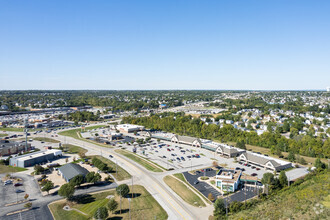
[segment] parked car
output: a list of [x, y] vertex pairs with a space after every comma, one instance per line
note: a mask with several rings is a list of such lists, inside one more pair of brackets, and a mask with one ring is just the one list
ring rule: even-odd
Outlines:
[[181, 160], [185, 161], [184, 157], [181, 157]]
[[195, 181], [194, 183], [195, 185], [199, 183], [199, 181]]
[[253, 166], [250, 168], [254, 169], [257, 167]]
[[180, 158], [179, 157], [175, 158], [178, 160], [176, 161], [180, 161]]
[[17, 191], [16, 189], [16, 193], [21, 193], [25, 191], [23, 190], [18, 189]]
[[260, 170], [261, 169], [257, 167], [256, 170]]
[[252, 173], [251, 176], [257, 176], [257, 173]]
[[15, 187], [24, 185], [21, 183], [17, 183], [13, 185], [15, 186]]
[[111, 155], [108, 156], [111, 158], [113, 158], [113, 156]]

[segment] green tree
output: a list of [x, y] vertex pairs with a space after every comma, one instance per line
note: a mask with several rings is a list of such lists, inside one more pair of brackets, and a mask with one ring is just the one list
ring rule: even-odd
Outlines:
[[123, 184], [119, 185], [116, 189], [117, 194], [121, 197], [126, 197], [129, 193], [130, 192], [129, 188], [127, 184]]
[[274, 174], [270, 173], [266, 172], [268, 173], [264, 173], [262, 180], [261, 179], [262, 184], [267, 185], [265, 184], [272, 185], [275, 183]]
[[74, 186], [68, 183], [67, 183], [63, 185], [62, 185], [59, 190], [58, 193], [61, 196], [67, 199], [67, 200], [71, 199], [74, 194], [75, 190]]
[[291, 162], [294, 162], [295, 160], [295, 156], [293, 152], [291, 151], [290, 151], [288, 156], [288, 160]]
[[222, 198], [220, 198], [216, 200], [214, 204], [214, 209], [213, 214], [214, 218], [218, 220], [219, 219], [224, 219], [226, 213], [226, 209], [224, 201]]
[[108, 216], [108, 211], [106, 207], [100, 207], [95, 211], [94, 216], [94, 218], [98, 220], [102, 220], [107, 218]]
[[47, 183], [43, 186], [41, 190], [44, 191], [46, 191], [49, 195], [49, 191], [54, 188], [54, 183], [51, 181], [47, 181]]
[[326, 164], [321, 161], [320, 158], [317, 158], [314, 163], [314, 165], [317, 169], [318, 170], [322, 170], [326, 168]]
[[110, 212], [113, 213], [118, 207], [118, 203], [114, 200], [116, 199], [111, 199], [108, 203], [107, 205]]
[[74, 177], [70, 180], [70, 181], [69, 183], [73, 186], [78, 186], [78, 187], [85, 182], [85, 177], [82, 175], [78, 175]]
[[281, 186], [284, 187], [287, 185], [288, 181], [285, 171], [281, 171], [279, 177], [279, 181]]

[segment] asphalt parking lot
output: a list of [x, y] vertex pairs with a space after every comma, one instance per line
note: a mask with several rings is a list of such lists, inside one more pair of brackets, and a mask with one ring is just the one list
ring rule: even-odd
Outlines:
[[[205, 182], [199, 182], [198, 184], [194, 184], [197, 180], [199, 177], [204, 176], [204, 172], [201, 172], [195, 175], [193, 175], [187, 172], [184, 172], [183, 174], [188, 182], [205, 196], [208, 197], [209, 193], [213, 193], [211, 194], [216, 198], [222, 195], [221, 193], [212, 187], [212, 186]], [[236, 193], [232, 194], [227, 198], [229, 203], [233, 201], [239, 201], [241, 202], [249, 199], [259, 194], [257, 190], [254, 186], [250, 186], [246, 185], [247, 186], [244, 186], [239, 190]], [[205, 176], [212, 177], [216, 175], [216, 170], [211, 170], [213, 171], [207, 171], [205, 172]]]
[[[145, 144], [141, 147], [137, 147], [137, 154], [143, 156], [147, 156], [151, 160], [166, 168], [172, 168], [176, 169], [194, 167], [203, 165], [208, 166], [212, 165], [213, 160], [200, 154], [199, 149], [193, 148], [189, 146], [181, 144], [173, 143], [166, 141], [162, 141], [159, 143], [154, 139], [152, 139], [152, 143], [148, 144]], [[124, 145], [129, 151], [133, 151], [133, 145]], [[160, 144], [163, 144], [163, 146], [159, 147]], [[197, 153], [199, 156], [195, 157]]]

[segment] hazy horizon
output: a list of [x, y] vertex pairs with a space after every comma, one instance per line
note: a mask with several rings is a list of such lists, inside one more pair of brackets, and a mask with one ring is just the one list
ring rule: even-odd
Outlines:
[[0, 1], [0, 65], [1, 90], [248, 90], [252, 91], [269, 90], [299, 91], [306, 90], [325, 90], [330, 84], [330, 1], [321, 0], [316, 2], [304, 0], [252, 1], [150, 1], [76, 1], [43, 1], [37, 0], [27, 1]]

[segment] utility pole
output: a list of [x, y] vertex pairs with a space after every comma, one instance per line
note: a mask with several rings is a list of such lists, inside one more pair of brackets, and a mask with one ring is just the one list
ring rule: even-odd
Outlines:
[[129, 220], [131, 220], [131, 212], [130, 203], [131, 199], [129, 198], [128, 197], [129, 205]]
[[133, 175], [132, 178], [132, 199], [134, 195], [133, 190]]

